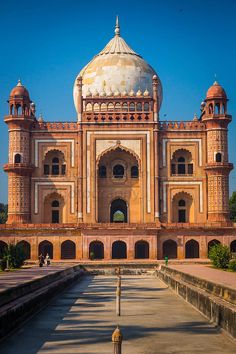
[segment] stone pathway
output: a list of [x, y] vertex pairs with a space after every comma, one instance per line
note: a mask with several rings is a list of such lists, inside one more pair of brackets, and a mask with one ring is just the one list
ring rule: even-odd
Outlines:
[[204, 317], [193, 308], [173, 293], [159, 279], [146, 276], [122, 276], [122, 315], [119, 319], [115, 314], [115, 294], [116, 278], [111, 276], [87, 276], [67, 289], [50, 303], [47, 307], [28, 322], [10, 337], [0, 344], [0, 353], [5, 354], [74, 354], [78, 353], [85, 354], [113, 354], [111, 335], [118, 322], [123, 333], [124, 338], [122, 354], [195, 354], [199, 353], [216, 354], [231, 354], [236, 352], [236, 344], [225, 335], [219, 332], [214, 326], [210, 325]]
[[8, 272], [0, 272], [0, 292], [5, 290], [8, 288], [14, 287], [45, 276], [49, 274], [52, 274], [67, 268], [69, 268], [72, 266], [67, 264], [68, 265], [50, 265], [49, 267], [45, 266], [44, 265], [41, 269], [39, 266], [32, 266], [32, 268], [22, 269], [12, 271]]
[[169, 265], [169, 267], [180, 271], [206, 280], [220, 284], [227, 287], [232, 287], [230, 288], [236, 289], [236, 272], [229, 272], [213, 268], [211, 266], [205, 265], [190, 264], [188, 265]]

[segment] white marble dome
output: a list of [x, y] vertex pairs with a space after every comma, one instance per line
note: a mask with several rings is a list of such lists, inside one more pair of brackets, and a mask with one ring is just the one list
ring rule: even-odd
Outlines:
[[[109, 42], [102, 51], [93, 58], [81, 71], [77, 77], [82, 76], [83, 87], [82, 92], [83, 97], [87, 97], [93, 95], [98, 92], [99, 96], [103, 97], [115, 92], [121, 92], [119, 93], [134, 91], [135, 96], [137, 92], [141, 93], [148, 92], [152, 95], [152, 81], [153, 75], [157, 75], [153, 68], [139, 55], [131, 49], [120, 35], [120, 29], [117, 19], [115, 31], [115, 35]], [[159, 87], [159, 99], [161, 105], [162, 97], [162, 89], [160, 80], [158, 77]], [[77, 95], [77, 90], [76, 81], [75, 79], [74, 90], [74, 100], [76, 109]]]

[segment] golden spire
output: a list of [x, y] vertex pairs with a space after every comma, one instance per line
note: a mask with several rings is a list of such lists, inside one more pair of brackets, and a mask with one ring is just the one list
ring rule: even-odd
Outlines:
[[118, 15], [117, 14], [116, 19], [115, 34], [115, 35], [120, 36], [120, 32], [119, 19]]

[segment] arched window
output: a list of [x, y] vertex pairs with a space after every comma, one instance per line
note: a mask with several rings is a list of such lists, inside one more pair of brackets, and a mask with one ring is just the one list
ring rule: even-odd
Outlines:
[[149, 111], [149, 103], [145, 103], [144, 106], [144, 110], [145, 112]]
[[181, 199], [180, 201], [179, 199], [178, 205], [179, 209], [178, 207], [178, 222], [181, 223], [185, 223], [186, 221], [186, 204], [185, 200]]
[[231, 252], [236, 253], [236, 240], [233, 240], [230, 244], [230, 250]]
[[179, 157], [178, 160], [178, 174], [183, 174], [187, 173], [185, 171], [185, 158], [183, 157]]
[[87, 103], [86, 107], [86, 111], [89, 112], [93, 111], [92, 110], [92, 104], [91, 103]]
[[216, 239], [214, 239], [209, 242], [208, 243], [208, 255], [209, 257], [209, 252], [212, 247], [218, 244], [220, 244], [220, 241]]
[[52, 175], [59, 175], [59, 159], [56, 157], [55, 156], [52, 160]]
[[138, 105], [135, 107], [137, 107], [137, 111], [142, 111], [142, 104], [140, 102], [136, 104]]
[[131, 178], [138, 178], [139, 177], [139, 173], [138, 166], [132, 166], [131, 169]]
[[115, 105], [115, 111], [121, 111], [121, 105], [118, 101]]
[[102, 165], [100, 166], [99, 167], [99, 177], [102, 178], [106, 178], [107, 173], [106, 172], [106, 166]]
[[222, 162], [222, 154], [218, 152], [217, 154], [216, 152], [215, 160], [216, 158], [216, 162]]
[[213, 114], [213, 104], [209, 104], [209, 114]]
[[215, 109], [214, 113], [218, 115], [219, 113], [220, 115], [220, 104], [218, 103], [214, 105], [216, 106], [214, 107]]
[[118, 178], [123, 178], [124, 176], [124, 167], [120, 164], [118, 164], [114, 166], [113, 169], [113, 177]]
[[59, 207], [59, 202], [58, 200], [54, 200], [54, 202], [53, 200], [51, 205], [52, 209], [52, 218], [51, 222], [54, 223], [59, 223], [60, 216]]
[[52, 207], [59, 207], [59, 201], [55, 200], [52, 202]]
[[61, 151], [56, 150], [52, 150], [47, 153], [45, 158], [43, 167], [44, 171], [44, 175], [65, 175], [66, 173], [66, 166], [65, 162], [64, 155]]
[[20, 154], [16, 154], [14, 157], [14, 163], [21, 163], [21, 155]]
[[113, 111], [114, 109], [114, 105], [111, 103], [109, 103], [108, 106], [108, 111]]
[[131, 111], [135, 111], [135, 105], [132, 101], [132, 103], [130, 103], [129, 110]]
[[181, 199], [178, 203], [179, 206], [182, 207], [186, 206], [186, 204], [185, 200], [183, 200]]
[[192, 156], [190, 151], [184, 149], [180, 149], [176, 151], [175, 152], [171, 161], [171, 174], [173, 175], [177, 174], [178, 175], [187, 175], [185, 174], [192, 175], [193, 173], [193, 169]]
[[101, 106], [101, 110], [102, 112], [106, 112], [107, 110], [107, 105], [104, 103], [102, 103]]
[[93, 111], [95, 112], [99, 112], [100, 108], [99, 110], [99, 104], [97, 103], [95, 103], [93, 107]]
[[123, 111], [128, 111], [128, 105], [125, 101], [125, 103], [123, 103], [122, 108]]
[[112, 201], [110, 208], [110, 222], [117, 222], [115, 223], [122, 222], [127, 222], [127, 204], [124, 200], [120, 199], [116, 199]]

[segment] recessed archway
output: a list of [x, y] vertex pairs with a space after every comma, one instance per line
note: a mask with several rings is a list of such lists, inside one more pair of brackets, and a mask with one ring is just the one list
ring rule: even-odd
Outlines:
[[7, 243], [3, 241], [0, 241], [0, 258], [1, 258], [5, 251], [8, 247]]
[[26, 258], [26, 259], [30, 259], [31, 257], [31, 247], [30, 243], [24, 240], [21, 241], [17, 243], [18, 246], [19, 244], [20, 248], [21, 246], [25, 254]]
[[128, 220], [127, 213], [128, 212], [127, 203], [122, 199], [118, 198], [118, 199], [113, 200], [110, 207], [110, 222], [123, 222], [127, 223], [127, 218]]
[[112, 259], [126, 259], [127, 257], [127, 247], [125, 242], [123, 241], [115, 241], [112, 245]]
[[149, 243], [146, 241], [140, 240], [142, 241], [137, 241], [135, 244], [135, 258], [138, 259], [148, 259], [149, 257]]
[[67, 241], [62, 242], [61, 247], [61, 259], [75, 259], [76, 257], [76, 246], [74, 242], [70, 240], [65, 240]]
[[89, 246], [89, 257], [91, 258], [93, 257], [95, 259], [104, 259], [104, 244], [100, 241], [92, 241]]
[[233, 240], [230, 245], [230, 251], [234, 253], [236, 253], [236, 240]]
[[51, 259], [53, 259], [53, 244], [50, 242], [46, 240], [45, 240], [41, 242], [40, 243], [38, 247], [38, 252], [39, 256], [41, 253], [44, 257], [48, 254]]
[[218, 240], [214, 239], [208, 242], [208, 255], [209, 257], [209, 252], [211, 248], [212, 247], [217, 244], [218, 244], [222, 243]]
[[169, 240], [171, 239], [164, 241], [163, 246], [163, 258], [167, 256], [170, 259], [176, 259], [177, 257], [177, 243], [173, 240]]
[[187, 241], [185, 245], [185, 258], [199, 258], [199, 243], [195, 240], [192, 239], [192, 240]]

